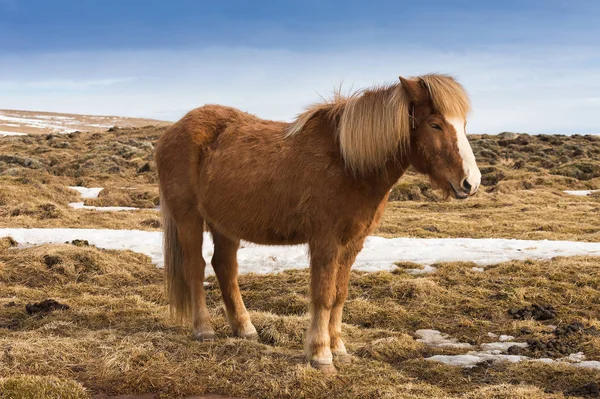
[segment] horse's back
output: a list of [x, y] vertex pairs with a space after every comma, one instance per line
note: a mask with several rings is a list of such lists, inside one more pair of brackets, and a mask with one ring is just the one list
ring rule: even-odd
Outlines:
[[[167, 130], [159, 139], [155, 155], [162, 197], [169, 209], [183, 216], [193, 209], [197, 209], [210, 222], [211, 218], [216, 226], [232, 212], [244, 213], [248, 203], [260, 199], [261, 203], [271, 203], [273, 199], [270, 184], [277, 180], [281, 181], [281, 170], [276, 164], [282, 162], [282, 152], [289, 144], [285, 144], [285, 131], [286, 123], [264, 120], [231, 107], [208, 105], [191, 111]], [[271, 167], [276, 167], [279, 171], [274, 175], [266, 176], [265, 171]]]
[[[290, 136], [286, 134], [287, 123], [264, 120], [232, 108], [216, 106], [207, 106], [192, 111], [162, 136], [157, 149], [157, 162], [162, 192], [168, 207], [197, 211], [211, 227], [230, 237], [262, 244], [295, 244], [306, 242], [319, 229], [335, 229], [339, 226], [353, 226], [352, 209], [365, 207], [361, 193], [371, 191], [370, 187], [357, 187], [357, 183], [346, 171], [338, 147], [337, 139], [327, 119], [317, 118], [306, 125], [306, 131]], [[368, 205], [375, 212], [378, 202]], [[345, 232], [355, 227], [342, 227]]]

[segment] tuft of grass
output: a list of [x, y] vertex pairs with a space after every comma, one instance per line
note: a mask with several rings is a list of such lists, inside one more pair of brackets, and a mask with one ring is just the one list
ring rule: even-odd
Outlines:
[[5, 378], [0, 378], [0, 398], [5, 399], [86, 399], [90, 398], [89, 392], [80, 384], [73, 380], [60, 378], [49, 376], [22, 375]]

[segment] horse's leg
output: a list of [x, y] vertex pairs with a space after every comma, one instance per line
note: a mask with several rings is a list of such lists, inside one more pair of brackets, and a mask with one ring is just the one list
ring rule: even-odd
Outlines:
[[239, 240], [232, 240], [211, 228], [214, 242], [214, 253], [212, 259], [212, 265], [218, 280], [226, 310], [228, 320], [232, 330], [235, 335], [243, 338], [251, 339], [257, 337], [257, 332], [251, 321], [248, 313], [242, 299], [238, 284], [238, 272], [237, 253], [239, 246]]
[[333, 365], [330, 344], [329, 325], [331, 310], [335, 299], [336, 291], [337, 257], [338, 259], [339, 246], [335, 244], [326, 244], [326, 241], [317, 239], [309, 243], [310, 255], [311, 259], [310, 264], [311, 278], [310, 303], [311, 319], [306, 341], [306, 355], [312, 366], [328, 374], [332, 374], [337, 371]]
[[206, 303], [205, 293], [203, 283], [206, 263], [202, 255], [202, 249], [204, 226], [203, 219], [198, 215], [189, 215], [177, 224], [177, 230], [179, 241], [183, 252], [184, 264], [184, 275], [190, 291], [190, 295], [193, 326], [193, 331], [195, 338], [201, 341], [206, 340], [211, 340], [215, 338], [215, 334], [211, 325], [209, 312]]
[[332, 352], [338, 359], [341, 363], [348, 363], [351, 359], [347, 352], [345, 345], [341, 337], [342, 316], [344, 304], [348, 294], [348, 288], [351, 268], [358, 254], [362, 248], [364, 238], [352, 242], [341, 250], [338, 260], [338, 268], [336, 284], [336, 297], [331, 311], [331, 315], [329, 325], [329, 331], [331, 342], [331, 348]]

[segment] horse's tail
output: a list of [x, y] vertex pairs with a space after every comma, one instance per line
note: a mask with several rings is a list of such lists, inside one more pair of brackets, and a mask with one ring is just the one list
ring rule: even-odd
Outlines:
[[185, 279], [184, 270], [184, 261], [183, 252], [179, 241], [176, 222], [170, 214], [161, 194], [161, 211], [163, 222], [163, 243], [164, 259], [165, 287], [169, 302], [171, 314], [176, 316], [180, 321], [191, 313], [191, 296], [189, 286]]

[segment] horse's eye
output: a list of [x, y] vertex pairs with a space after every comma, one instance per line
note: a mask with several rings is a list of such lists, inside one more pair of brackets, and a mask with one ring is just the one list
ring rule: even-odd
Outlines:
[[435, 123], [431, 123], [430, 126], [435, 129], [439, 130], [443, 130], [442, 129], [440, 125]]

